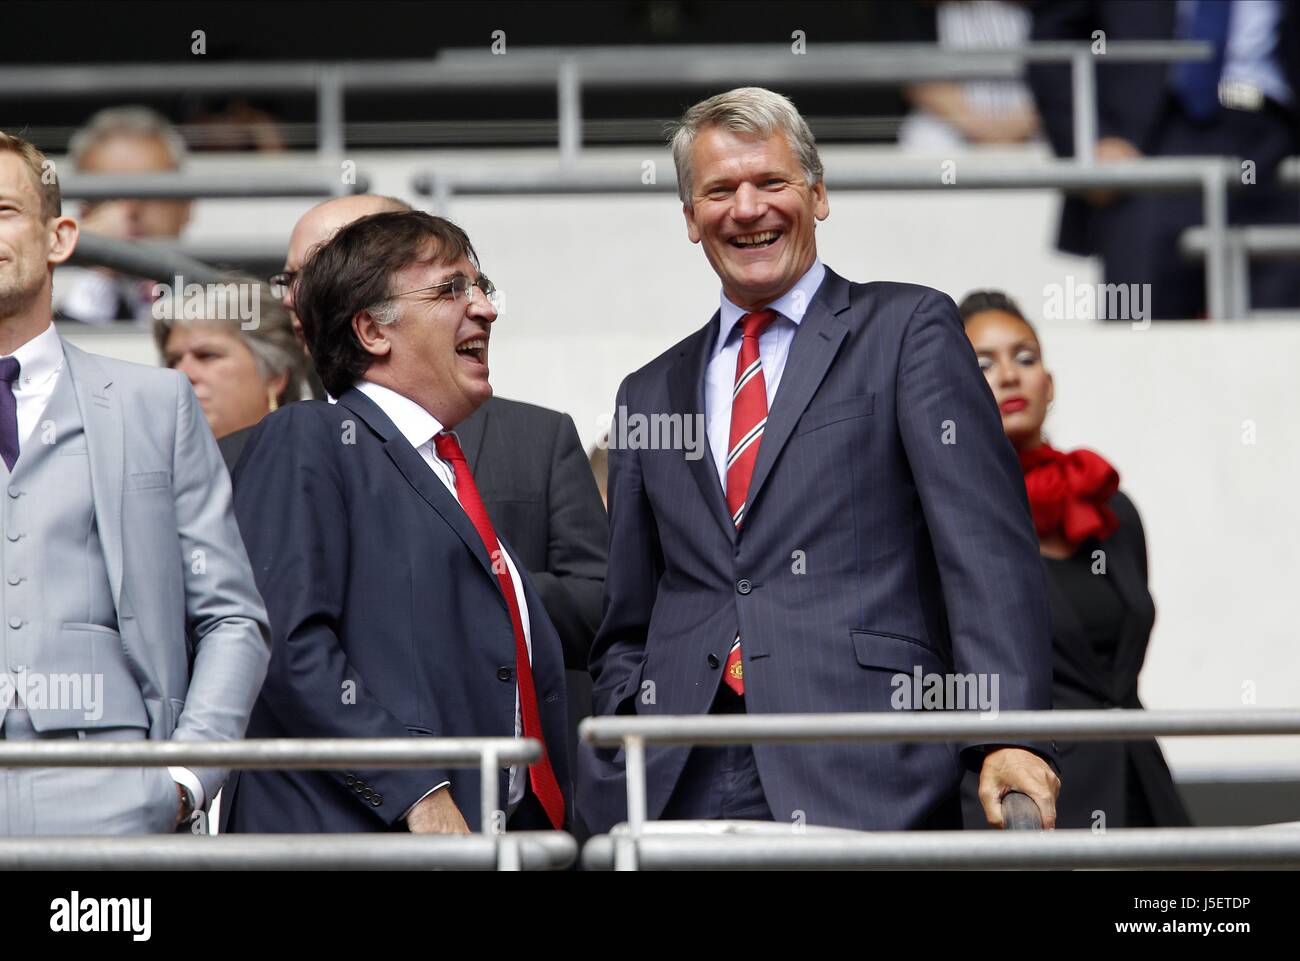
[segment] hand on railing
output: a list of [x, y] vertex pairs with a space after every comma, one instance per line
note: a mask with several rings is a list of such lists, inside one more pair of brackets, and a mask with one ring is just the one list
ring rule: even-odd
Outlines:
[[1003, 830], [1042, 830], [1041, 816], [1036, 803], [1027, 795], [1018, 791], [1010, 791], [1002, 798]]

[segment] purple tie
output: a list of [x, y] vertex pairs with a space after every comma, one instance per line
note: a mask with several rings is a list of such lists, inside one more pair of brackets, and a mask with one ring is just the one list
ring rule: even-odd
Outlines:
[[19, 455], [19, 441], [16, 411], [16, 401], [11, 387], [18, 378], [21, 369], [19, 361], [12, 357], [0, 358], [0, 380], [3, 384], [0, 394], [0, 453], [7, 467], [11, 472]]

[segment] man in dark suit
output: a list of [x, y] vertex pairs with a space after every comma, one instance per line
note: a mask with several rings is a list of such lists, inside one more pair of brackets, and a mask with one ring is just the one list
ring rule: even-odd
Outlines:
[[[562, 648], [531, 579], [508, 543], [498, 537], [456, 436], [451, 432], [491, 395], [487, 362], [495, 295], [463, 230], [440, 218], [410, 211], [378, 214], [345, 226], [309, 260], [297, 285], [296, 305], [322, 382], [338, 402], [305, 401], [287, 406], [262, 420], [236, 470], [236, 511], [272, 625], [273, 659], [249, 728], [249, 737], [529, 736], [544, 741], [543, 760], [502, 774], [499, 785], [510, 827], [563, 827], [570, 811]], [[478, 770], [379, 769], [338, 771], [244, 771], [232, 785], [225, 828], [232, 831], [366, 831], [463, 832], [480, 827]]]
[[[792, 713], [887, 710], [897, 705], [898, 677], [975, 675], [998, 685], [989, 710], [1050, 709], [1051, 655], [1043, 574], [1020, 471], [952, 300], [931, 288], [889, 283], [852, 284], [821, 265], [814, 226], [829, 213], [820, 160], [807, 125], [786, 97], [746, 87], [706, 100], [687, 111], [672, 142], [689, 238], [701, 246], [722, 283], [722, 305], [706, 326], [622, 382], [610, 435], [611, 565], [591, 663], [598, 714]], [[1000, 798], [1011, 789], [1030, 794], [1050, 827], [1059, 783], [1047, 761], [1047, 744], [990, 744], [976, 737], [964, 743], [664, 748], [647, 752], [649, 818], [752, 818], [868, 829], [961, 826], [958, 790], [964, 763], [981, 770], [981, 792], [990, 821], [1000, 823]], [[622, 754], [582, 749], [579, 788], [589, 826], [602, 831], [626, 816]], [[707, 445], [665, 444], [645, 432], [653, 424], [673, 424], [681, 439], [707, 434]]]
[[[591, 713], [591, 682], [586, 663], [599, 620], [607, 554], [608, 520], [573, 421], [569, 414], [493, 395], [456, 428], [472, 473], [496, 530], [508, 541], [533, 580], [564, 647], [569, 715], [568, 751], [571, 771], [574, 767], [578, 722]], [[371, 214], [412, 209], [396, 198], [373, 195], [356, 195], [332, 199], [316, 205], [300, 218], [291, 234], [284, 271], [274, 279], [301, 335], [301, 324], [294, 309], [294, 280], [314, 250], [347, 224]], [[232, 473], [252, 428], [225, 436], [218, 443]], [[323, 387], [315, 396], [325, 399]]]
[[[1300, 193], [1273, 181], [1279, 161], [1300, 151], [1300, 0], [1190, 0], [1046, 0], [1034, 6], [1033, 40], [1093, 42], [1099, 33], [1108, 41], [1189, 39], [1209, 42], [1215, 55], [1207, 64], [1107, 63], [1104, 55], [1097, 56], [1097, 161], [1120, 162], [1143, 156], [1223, 155], [1253, 162], [1254, 178], [1229, 194], [1229, 219], [1234, 224], [1300, 224]], [[1177, 241], [1184, 229], [1204, 223], [1201, 194], [1134, 193], [1117, 195], [1106, 192], [1065, 198], [1058, 246], [1067, 253], [1101, 256], [1106, 283], [1150, 284], [1152, 319], [1186, 319], [1205, 312], [1203, 264], [1182, 258]], [[1031, 64], [1028, 74], [1049, 139], [1058, 156], [1074, 155], [1071, 83], [1067, 65]], [[1252, 308], [1275, 309], [1300, 307], [1300, 273], [1288, 262], [1259, 260], [1250, 266]]]

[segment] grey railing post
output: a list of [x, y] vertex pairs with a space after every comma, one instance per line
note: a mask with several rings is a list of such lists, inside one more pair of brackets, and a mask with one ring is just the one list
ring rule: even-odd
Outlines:
[[1229, 170], [1226, 162], [1216, 159], [1207, 162], [1202, 176], [1203, 214], [1208, 240], [1205, 255], [1205, 274], [1207, 314], [1212, 321], [1228, 320], [1229, 306], [1232, 301], [1228, 244], [1226, 233], [1228, 220], [1226, 180]]
[[627, 797], [627, 833], [618, 839], [615, 852], [615, 869], [621, 871], [637, 871], [637, 848], [646, 818], [646, 793], [645, 742], [643, 736], [629, 735], [624, 738]]
[[317, 150], [321, 161], [337, 162], [345, 150], [344, 121], [343, 80], [339, 66], [323, 64], [320, 68], [317, 80]]
[[577, 61], [572, 58], [566, 58], [559, 64], [557, 85], [559, 150], [561, 163], [566, 166], [575, 164], [579, 158], [582, 142], [581, 85], [580, 71]]
[[1077, 162], [1084, 165], [1091, 164], [1095, 157], [1095, 147], [1097, 138], [1096, 81], [1094, 56], [1090, 47], [1082, 47], [1071, 55], [1074, 156]]
[[497, 752], [489, 748], [482, 752], [480, 765], [481, 777], [481, 832], [488, 835], [497, 833], [496, 819], [499, 808], [499, 758]]

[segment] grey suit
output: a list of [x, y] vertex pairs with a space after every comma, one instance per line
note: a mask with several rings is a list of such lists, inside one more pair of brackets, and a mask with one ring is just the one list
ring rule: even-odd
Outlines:
[[[11, 696], [0, 700], [0, 735], [8, 739], [229, 740], [242, 737], [269, 660], [269, 627], [231, 510], [230, 484], [214, 441], [186, 379], [177, 373], [101, 358], [64, 343], [65, 364], [43, 417], [4, 482], [7, 496], [0, 513], [0, 653]], [[65, 769], [0, 770], [0, 834], [137, 833], [172, 829], [177, 793], [165, 769]], [[52, 693], [57, 676], [84, 678], [82, 695], [38, 701], [29, 680], [45, 681]], [[227, 772], [196, 769], [208, 800], [216, 794]]]

